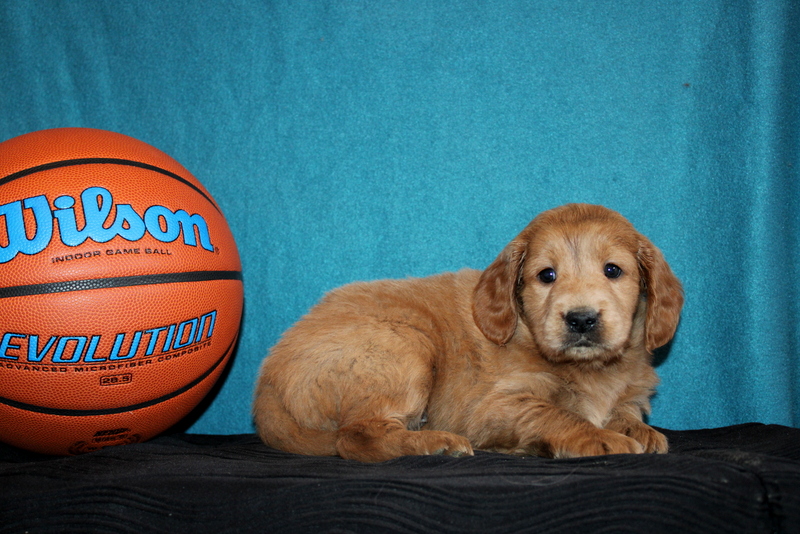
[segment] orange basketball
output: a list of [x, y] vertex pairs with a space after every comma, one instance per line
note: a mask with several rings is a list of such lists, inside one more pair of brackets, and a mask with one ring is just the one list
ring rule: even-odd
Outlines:
[[74, 454], [149, 439], [181, 420], [204, 398], [229, 361], [237, 338], [243, 305], [241, 266], [234, 239], [221, 211], [209, 193], [185, 168], [160, 150], [126, 135], [86, 128], [60, 128], [29, 133], [0, 143], [0, 441], [48, 454]]

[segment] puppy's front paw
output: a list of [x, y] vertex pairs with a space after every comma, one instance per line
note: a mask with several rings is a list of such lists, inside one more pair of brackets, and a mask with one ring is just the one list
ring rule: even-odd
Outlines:
[[635, 427], [628, 435], [643, 445], [645, 452], [650, 453], [664, 453], [668, 452], [668, 442], [666, 437], [661, 433], [643, 423]]
[[630, 437], [641, 443], [646, 453], [664, 453], [668, 452], [668, 442], [665, 436], [648, 425], [639, 421], [630, 421], [624, 422], [618, 421], [608, 425], [607, 428], [613, 430]]
[[634, 439], [611, 430], [599, 428], [590, 430], [582, 431], [574, 435], [555, 451], [554, 457], [559, 458], [594, 456], [613, 454], [639, 454], [645, 452], [642, 444]]

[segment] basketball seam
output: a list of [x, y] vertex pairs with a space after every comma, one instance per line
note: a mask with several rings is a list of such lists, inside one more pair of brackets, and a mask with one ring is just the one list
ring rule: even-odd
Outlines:
[[0, 299], [7, 298], [88, 290], [117, 288], [147, 285], [154, 285], [187, 282], [199, 282], [221, 280], [243, 280], [241, 271], [222, 271], [201, 271], [128, 276], [90, 279], [46, 283], [16, 286], [4, 288], [0, 288]]
[[182, 387], [158, 398], [128, 406], [116, 408], [85, 410], [51, 408], [35, 405], [0, 397], [0, 403], [15, 408], [48, 415], [83, 417], [90, 416], [112, 415], [141, 409], [156, 405], [171, 399], [177, 397], [195, 387], [208, 377], [229, 355], [236, 343], [236, 336], [231, 344], [217, 361], [212, 366], [193, 381]]
[[146, 163], [130, 160], [118, 158], [79, 158], [77, 159], [63, 160], [52, 162], [21, 170], [0, 179], [0, 187], [12, 181], [35, 173], [64, 167], [91, 164], [113, 164], [131, 166], [153, 171], [157, 172], [172, 178], [188, 186], [204, 197], [219, 213], [221, 211], [213, 200], [204, 192], [194, 184], [177, 174], [168, 170]]

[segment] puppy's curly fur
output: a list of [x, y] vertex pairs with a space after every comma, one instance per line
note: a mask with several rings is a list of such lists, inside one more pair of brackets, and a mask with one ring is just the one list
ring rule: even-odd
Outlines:
[[284, 450], [307, 455], [336, 455], [373, 463], [404, 455], [472, 454], [474, 448], [558, 458], [619, 453], [667, 452], [667, 439], [642, 421], [658, 379], [651, 365], [651, 351], [667, 343], [675, 333], [683, 300], [682, 288], [658, 249], [617, 212], [598, 206], [572, 203], [540, 214], [506, 247], [485, 271], [465, 270], [425, 278], [354, 283], [332, 291], [281, 338], [264, 361], [257, 386], [253, 413], [258, 433], [266, 444]]

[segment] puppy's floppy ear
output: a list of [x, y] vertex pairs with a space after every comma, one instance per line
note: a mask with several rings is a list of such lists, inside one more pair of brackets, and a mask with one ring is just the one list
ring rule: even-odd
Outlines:
[[648, 239], [642, 236], [638, 253], [638, 260], [647, 301], [646, 306], [645, 331], [645, 342], [646, 350], [650, 352], [666, 344], [673, 336], [677, 327], [684, 299], [681, 283], [673, 273], [660, 250], [653, 245]]
[[518, 314], [516, 299], [516, 292], [519, 281], [526, 248], [526, 242], [514, 239], [482, 274], [473, 294], [473, 318], [476, 324], [486, 338], [498, 345], [505, 345], [512, 337], [516, 329]]

